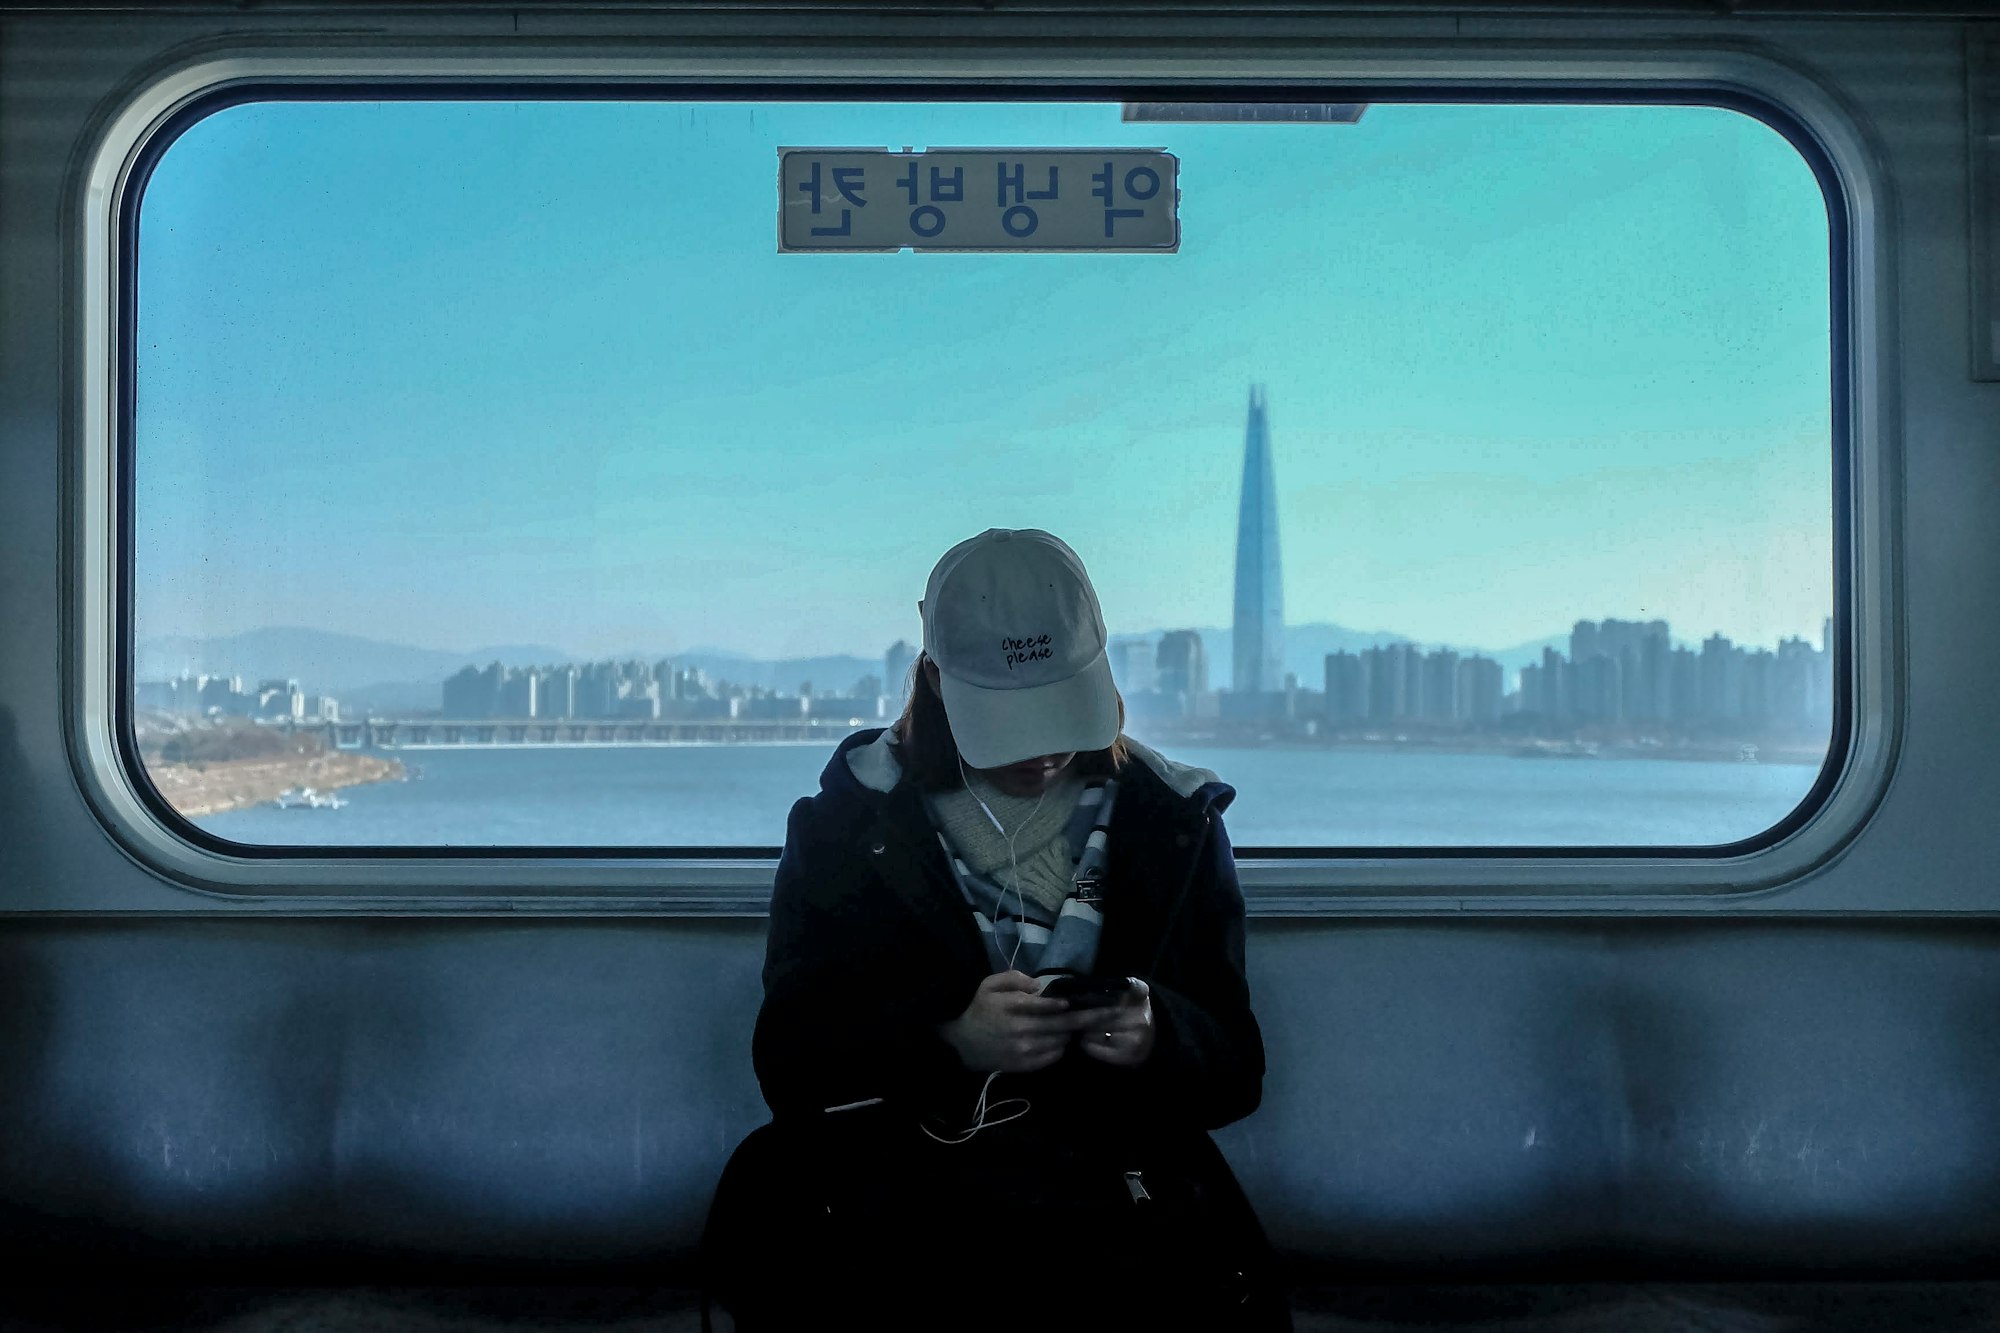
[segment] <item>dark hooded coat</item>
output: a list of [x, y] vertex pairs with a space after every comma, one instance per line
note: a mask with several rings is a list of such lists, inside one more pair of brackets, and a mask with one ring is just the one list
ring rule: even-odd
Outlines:
[[[1265, 1057], [1245, 978], [1243, 904], [1220, 815], [1235, 793], [1207, 772], [1174, 764], [1139, 746], [1122, 772], [1110, 830], [1097, 972], [1141, 977], [1150, 987], [1156, 1046], [1138, 1069], [1114, 1067], [1072, 1051], [1046, 1071], [997, 1078], [990, 1097], [1027, 1100], [1029, 1112], [956, 1145], [937, 1142], [967, 1127], [986, 1075], [965, 1069], [936, 1028], [963, 1012], [990, 968], [978, 930], [953, 881], [915, 782], [901, 773], [888, 737], [868, 730], [844, 741], [823, 774], [820, 793], [794, 805], [774, 890], [753, 1062], [774, 1121], [740, 1146], [719, 1186], [705, 1245], [710, 1284], [745, 1329], [822, 1323], [834, 1310], [895, 1327], [978, 1328], [982, 1312], [1011, 1327], [1035, 1309], [1043, 1327], [1098, 1327], [1103, 1319], [1200, 1317], [1209, 1328], [1288, 1328], [1267, 1241], [1208, 1132], [1252, 1113], [1260, 1099]], [[1012, 1260], [1023, 1266], [1014, 1288], [1038, 1299], [996, 1306], [979, 1295]], [[866, 1302], [831, 1296], [864, 1277]], [[943, 1316], [938, 1302], [968, 1303]]]

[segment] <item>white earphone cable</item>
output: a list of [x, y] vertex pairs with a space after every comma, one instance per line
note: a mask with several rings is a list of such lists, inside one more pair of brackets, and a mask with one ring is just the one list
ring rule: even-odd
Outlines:
[[[996, 1070], [987, 1075], [973, 1109], [972, 1124], [962, 1134], [949, 1137], [939, 1135], [920, 1123], [923, 1132], [940, 1143], [954, 1145], [967, 1142], [982, 1130], [1024, 1116], [1032, 1107], [1026, 1098], [1011, 1098], [989, 1103], [989, 1091], [1001, 1072]], [[974, 788], [961, 754], [958, 759], [962, 779], [969, 794], [1006, 842], [1009, 854], [1013, 888], [1016, 895], [1016, 938], [1013, 951], [1008, 960], [1009, 971], [1013, 969], [1023, 940], [1019, 927], [1025, 915], [1025, 905], [1020, 884], [1020, 873], [1015, 844], [1021, 830], [1031, 823], [1046, 797], [1047, 788], [1045, 784], [1033, 807], [1011, 835]], [[1004, 907], [1004, 889], [997, 905]], [[1003, 1108], [1011, 1108], [1000, 1114]]]
[[[1016, 894], [1016, 941], [1008, 960], [1009, 970], [1013, 970], [1024, 939], [1019, 927], [1025, 916], [1025, 905], [1020, 883], [1020, 875], [1016, 844], [1020, 832], [1033, 820], [1046, 798], [1048, 787], [1045, 783], [1028, 815], [1019, 823], [1011, 836], [999, 819], [974, 788], [961, 754], [958, 759], [962, 779], [967, 791], [1006, 843], [1010, 860], [1011, 886]], [[1004, 890], [998, 905], [1004, 907]]]

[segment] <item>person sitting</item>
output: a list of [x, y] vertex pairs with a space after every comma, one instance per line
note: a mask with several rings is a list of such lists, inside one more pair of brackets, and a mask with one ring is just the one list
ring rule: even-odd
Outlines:
[[993, 529], [953, 546], [933, 569], [920, 605], [924, 640], [899, 721], [846, 738], [825, 768], [819, 793], [794, 805], [774, 888], [753, 1063], [773, 1120], [739, 1145], [719, 1183], [704, 1244], [709, 1289], [743, 1329], [823, 1327], [850, 1316], [876, 1328], [1105, 1328], [1289, 1329], [1290, 1317], [1268, 1240], [1209, 1133], [1257, 1109], [1265, 1057], [1245, 978], [1243, 904], [1221, 815], [1235, 794], [1211, 772], [1176, 763], [1122, 734], [1124, 708], [1109, 671], [1103, 615], [1084, 567], [1070, 547], [1043, 531]]

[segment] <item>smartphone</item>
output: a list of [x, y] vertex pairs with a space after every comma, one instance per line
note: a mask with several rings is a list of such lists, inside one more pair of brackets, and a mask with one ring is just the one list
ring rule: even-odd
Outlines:
[[1065, 974], [1056, 974], [1043, 979], [1040, 993], [1045, 996], [1067, 1000], [1077, 1007], [1109, 1006], [1121, 1002], [1132, 989], [1131, 979], [1124, 977], [1082, 977]]

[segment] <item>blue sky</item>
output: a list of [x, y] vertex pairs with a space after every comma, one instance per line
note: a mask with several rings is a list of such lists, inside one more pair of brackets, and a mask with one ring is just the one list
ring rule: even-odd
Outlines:
[[[1499, 648], [1600, 616], [1667, 617], [1681, 637], [1817, 635], [1832, 605], [1826, 218], [1811, 171], [1778, 134], [1735, 112], [1703, 108], [1374, 106], [1357, 125], [1125, 125], [1116, 106], [284, 103], [234, 107], [197, 124], [166, 153], [141, 213], [136, 478], [138, 634], [213, 634], [291, 623], [449, 649], [538, 640], [585, 654], [719, 646], [765, 656], [863, 652], [917, 632], [914, 604], [935, 556], [984, 526], [1046, 526], [1084, 555], [1114, 631], [1228, 622], [1244, 403], [1251, 381], [1268, 386], [1289, 618]], [[1164, 146], [1181, 157], [1183, 246], [1177, 255], [777, 255], [776, 149], [791, 146]]]

